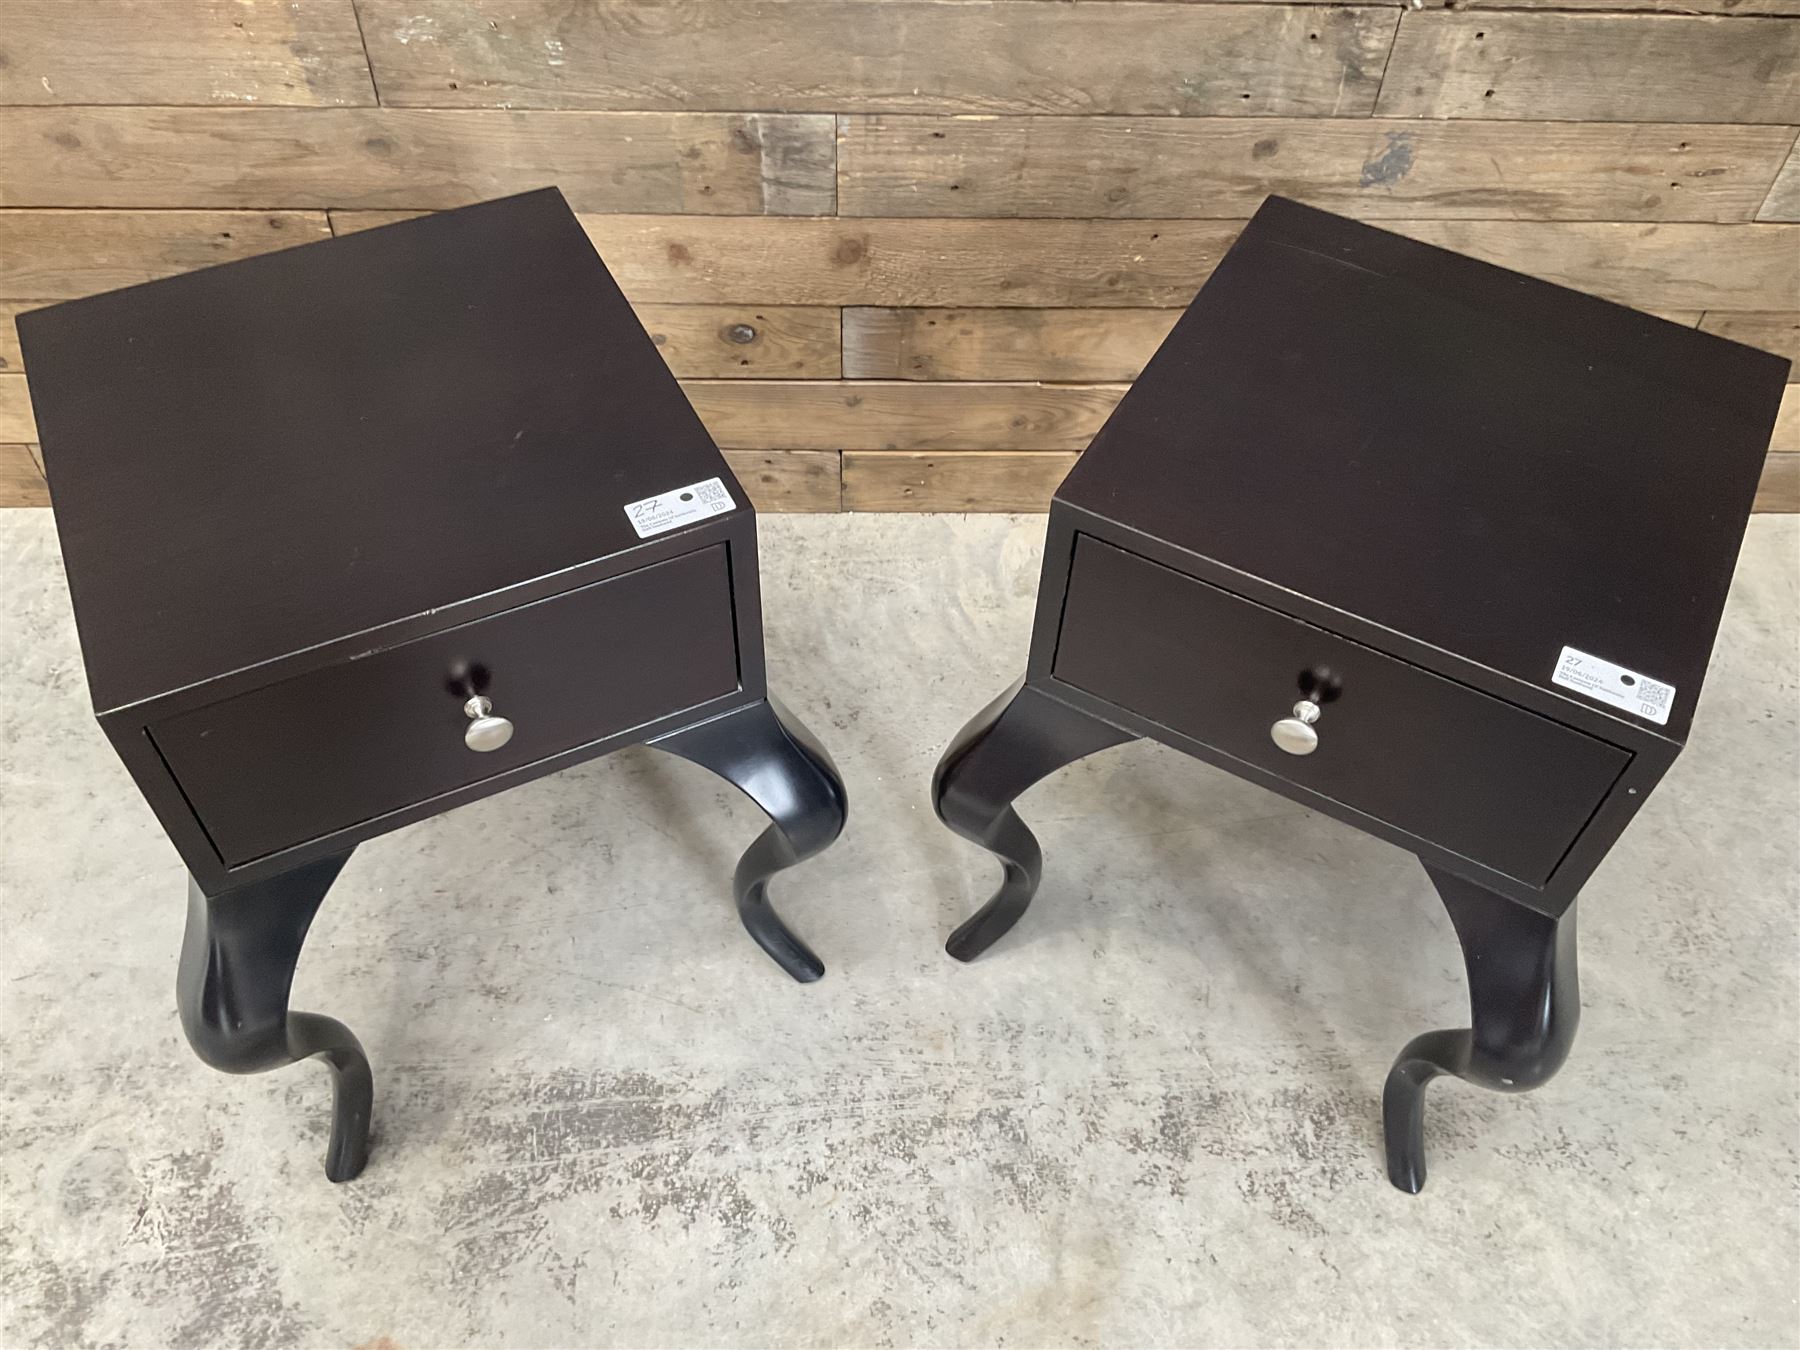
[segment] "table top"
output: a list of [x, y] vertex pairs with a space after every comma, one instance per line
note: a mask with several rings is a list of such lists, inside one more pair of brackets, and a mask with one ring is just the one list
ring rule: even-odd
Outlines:
[[1665, 735], [1684, 734], [1714, 638], [1786, 378], [1784, 359], [1294, 203], [1269, 198], [1059, 490], [1056, 499], [1547, 690], [1566, 645], [1676, 688]]
[[51, 493], [96, 708], [115, 708], [369, 629], [644, 546], [624, 506], [719, 476], [747, 510], [719, 453], [559, 193], [549, 188], [35, 311], [19, 319]]

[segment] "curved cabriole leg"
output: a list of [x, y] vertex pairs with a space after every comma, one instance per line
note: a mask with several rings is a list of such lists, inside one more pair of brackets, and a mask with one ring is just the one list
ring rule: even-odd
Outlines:
[[1428, 867], [1427, 872], [1447, 908], [1465, 954], [1471, 996], [1472, 1028], [1429, 1032], [1408, 1043], [1392, 1067], [1384, 1091], [1383, 1111], [1389, 1177], [1397, 1188], [1416, 1195], [1426, 1179], [1423, 1139], [1424, 1087], [1438, 1075], [1449, 1074], [1500, 1092], [1521, 1092], [1540, 1086], [1557, 1072], [1568, 1055], [1580, 1019], [1574, 906], [1556, 920], [1470, 883]]
[[258, 1073], [316, 1056], [333, 1072], [333, 1116], [325, 1166], [328, 1179], [338, 1183], [356, 1177], [366, 1164], [372, 1105], [372, 1076], [366, 1056], [352, 1032], [332, 1018], [287, 1009], [292, 982], [306, 933], [326, 894], [349, 857], [348, 853], [297, 868], [273, 878], [207, 897], [190, 878], [188, 918], [178, 978], [178, 1005], [186, 1037], [197, 1055], [209, 1065], [229, 1073]]
[[744, 791], [773, 821], [742, 855], [734, 876], [734, 894], [741, 919], [754, 941], [794, 979], [803, 983], [818, 980], [826, 970], [821, 960], [786, 927], [768, 900], [767, 886], [771, 876], [823, 850], [840, 835], [847, 817], [847, 798], [842, 781], [828, 754], [797, 719], [772, 696], [744, 708], [651, 742], [652, 746], [708, 768]]
[[972, 961], [1006, 933], [1023, 915], [1041, 880], [1042, 855], [1036, 838], [1010, 804], [1040, 779], [1085, 756], [1138, 738], [1050, 697], [1021, 680], [975, 716], [954, 739], [933, 773], [932, 800], [937, 817], [951, 829], [998, 856], [1004, 867], [1002, 885], [989, 901], [950, 936], [945, 950], [959, 961]]

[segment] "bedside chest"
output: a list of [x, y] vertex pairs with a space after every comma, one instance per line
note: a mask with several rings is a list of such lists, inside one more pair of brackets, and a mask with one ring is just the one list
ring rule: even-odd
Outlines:
[[18, 320], [93, 704], [99, 720], [190, 870], [190, 910], [177, 990], [182, 1022], [197, 1054], [225, 1071], [255, 1072], [317, 1055], [334, 1070], [335, 1108], [326, 1172], [335, 1181], [355, 1176], [366, 1160], [372, 1078], [356, 1037], [333, 1019], [288, 1009], [289, 987], [308, 926], [354, 846], [373, 836], [623, 746], [645, 743], [706, 766], [745, 791], [774, 821], [741, 858], [733, 888], [749, 933], [796, 980], [816, 980], [824, 967], [769, 907], [768, 878], [830, 844], [845, 822], [845, 791], [827, 755], [766, 690], [753, 510], [558, 191], [547, 189], [40, 310]]
[[1390, 1179], [1408, 1192], [1423, 1185], [1422, 1090], [1440, 1073], [1510, 1092], [1538, 1086], [1562, 1065], [1577, 1026], [1574, 898], [1685, 743], [1782, 392], [1785, 360], [1277, 198], [1267, 201], [1058, 491], [1051, 509], [1032, 645], [1025, 677], [965, 728], [939, 762], [932, 793], [939, 818], [1002, 859], [1001, 890], [949, 939], [950, 954], [972, 960], [1019, 920], [1040, 880], [1041, 851], [1010, 803], [1039, 779], [1082, 756], [1143, 736], [1156, 739], [1417, 853], [1447, 907], [1467, 957], [1473, 1027], [1423, 1034], [1403, 1049], [1387, 1080], [1384, 1109]]

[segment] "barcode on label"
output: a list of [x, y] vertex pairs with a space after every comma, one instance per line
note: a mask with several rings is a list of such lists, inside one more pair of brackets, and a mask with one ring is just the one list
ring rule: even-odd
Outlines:
[[1661, 725], [1666, 725], [1671, 711], [1675, 687], [1571, 647], [1564, 646], [1552, 676], [1553, 683]]
[[639, 538], [647, 538], [681, 526], [728, 512], [736, 507], [732, 497], [719, 478], [713, 478], [628, 504], [623, 508]]

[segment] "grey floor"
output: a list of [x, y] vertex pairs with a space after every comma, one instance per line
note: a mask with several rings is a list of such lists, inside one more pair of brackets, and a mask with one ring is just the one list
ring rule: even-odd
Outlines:
[[364, 1347], [643, 1345], [1794, 1345], [1800, 1338], [1797, 872], [1800, 868], [1800, 520], [1755, 521], [1691, 746], [1583, 898], [1583, 1029], [1566, 1072], [1537, 1094], [1505, 1098], [1447, 1082], [1430, 1099], [1433, 1179], [1417, 1200], [1389, 1189], [1379, 1159], [1377, 1095], [1393, 1052], [1415, 1031], [1464, 1020], [1460, 955], [1418, 865], [1403, 853], [1156, 746], [1122, 746], [1056, 777], [1024, 800], [1049, 857], [1046, 885], [1015, 935], [970, 968], [942, 956], [941, 938], [995, 882], [992, 860], [937, 826], [925, 800], [932, 761], [962, 720], [1022, 668], [1042, 518], [765, 518], [763, 528], [771, 663], [780, 693], [832, 747], [852, 793], [852, 826], [835, 850], [781, 881], [782, 907], [831, 966], [822, 984], [794, 986], [740, 932], [726, 894], [728, 870], [760, 818], [702, 770], [638, 749], [365, 845], [328, 901], [299, 974], [296, 1004], [340, 1015], [360, 1033], [377, 1066], [377, 1152], [361, 1181], [333, 1188], [321, 1176], [327, 1083], [318, 1067], [227, 1079], [190, 1057], [171, 1008], [184, 876], [89, 715], [48, 514], [0, 514], [0, 1343]]

